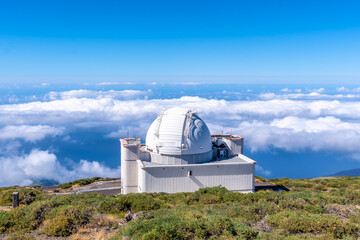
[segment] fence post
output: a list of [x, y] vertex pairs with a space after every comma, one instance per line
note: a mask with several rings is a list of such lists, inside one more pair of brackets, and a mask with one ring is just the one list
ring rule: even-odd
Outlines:
[[12, 207], [15, 208], [19, 206], [19, 192], [13, 192], [12, 197]]

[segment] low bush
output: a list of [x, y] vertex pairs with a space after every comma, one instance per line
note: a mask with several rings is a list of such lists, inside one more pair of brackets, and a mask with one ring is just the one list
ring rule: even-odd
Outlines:
[[203, 216], [199, 215], [194, 218], [190, 218], [178, 215], [168, 211], [161, 211], [152, 216], [144, 219], [139, 219], [129, 224], [123, 232], [123, 236], [127, 236], [133, 239], [217, 239], [221, 238], [226, 239], [237, 237], [243, 239], [255, 239], [259, 232], [242, 223], [233, 221], [229, 218], [217, 215]]
[[[140, 212], [145, 211], [118, 231], [111, 239], [121, 239], [126, 235], [133, 239], [269, 239], [357, 239], [360, 235], [360, 211], [357, 207], [360, 203], [360, 178], [345, 178], [336, 178], [301, 179], [293, 180], [285, 178], [268, 180], [292, 189], [288, 192], [259, 191], [254, 193], [245, 194], [229, 191], [222, 187], [207, 188], [201, 189], [193, 193], [178, 193], [174, 194], [160, 193], [148, 194], [144, 193], [113, 196], [108, 197], [94, 193], [86, 194], [57, 196], [53, 195], [43, 195], [38, 188], [22, 188], [18, 187], [0, 188], [0, 201], [10, 206], [13, 191], [19, 191], [22, 203], [20, 207], [9, 211], [0, 211], [0, 234], [6, 234], [6, 239], [32, 239], [30, 232], [35, 231], [53, 237], [67, 237], [75, 234], [79, 235], [78, 229], [105, 228], [119, 228], [119, 218], [123, 218], [126, 211]], [[338, 186], [325, 188], [323, 192], [319, 186]], [[75, 183], [84, 185], [88, 180]]]
[[284, 229], [290, 233], [290, 234], [307, 233], [319, 234], [323, 233], [328, 234], [334, 238], [342, 238], [348, 235], [356, 235], [359, 229], [359, 227], [354, 224], [350, 223], [344, 223], [339, 219], [331, 215], [326, 215], [312, 214], [302, 211], [292, 211], [286, 210], [271, 216], [267, 217], [267, 223], [274, 227], [278, 227]]
[[26, 208], [17, 208], [17, 209], [7, 212], [0, 212], [0, 233], [9, 233], [18, 231], [22, 230], [26, 230], [28, 231], [33, 230], [37, 228], [39, 224], [39, 220], [37, 218], [36, 220], [36, 215], [31, 212], [28, 212]]
[[162, 202], [153, 198], [150, 194], [136, 194], [120, 195], [116, 197], [109, 198], [102, 202], [100, 206], [98, 207], [98, 211], [105, 213], [115, 214], [123, 212], [130, 210], [134, 212], [155, 210], [161, 208], [165, 208], [169, 207]]
[[19, 231], [9, 235], [6, 239], [7, 240], [35, 240], [35, 237], [23, 231]]
[[42, 193], [42, 191], [38, 189], [28, 188], [17, 189], [15, 188], [9, 188], [11, 189], [7, 189], [0, 191], [0, 205], [5, 206], [11, 206], [12, 204], [12, 196], [13, 192], [19, 192], [19, 198], [20, 204], [23, 204], [28, 205], [35, 201], [43, 199], [47, 198], [46, 197], [46, 195]]
[[81, 186], [90, 184], [98, 180], [104, 179], [100, 177], [92, 177], [94, 178], [79, 179], [72, 182], [61, 184], [60, 183], [60, 188], [63, 189], [71, 188], [72, 186], [76, 185]]
[[314, 188], [315, 190], [322, 191], [326, 191], [327, 189], [324, 185], [318, 184], [320, 185], [316, 185]]
[[42, 232], [49, 236], [65, 237], [70, 235], [75, 232], [78, 227], [83, 226], [89, 223], [91, 219], [94, 212], [94, 209], [88, 207], [80, 206], [64, 206], [62, 207], [53, 209], [47, 213], [46, 219], [49, 221], [44, 228]]

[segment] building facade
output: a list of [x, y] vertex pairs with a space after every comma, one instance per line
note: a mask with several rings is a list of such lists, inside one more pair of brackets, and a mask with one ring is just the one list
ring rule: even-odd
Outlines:
[[192, 192], [204, 187], [224, 186], [229, 190], [247, 193], [254, 191], [255, 162], [243, 154], [243, 138], [231, 134], [211, 135], [209, 130], [204, 121], [193, 111], [181, 108], [172, 108], [160, 114], [151, 125], [147, 133], [145, 144], [141, 144], [140, 138], [128, 138], [120, 139], [121, 145], [121, 174], [122, 194], [149, 192], [164, 192], [168, 193], [185, 192]]

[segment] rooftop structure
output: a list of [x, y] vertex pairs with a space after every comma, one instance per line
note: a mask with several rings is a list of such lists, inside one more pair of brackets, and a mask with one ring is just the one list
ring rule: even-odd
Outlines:
[[223, 186], [232, 191], [249, 192], [254, 191], [254, 166], [256, 162], [243, 155], [243, 138], [232, 134], [216, 135], [211, 135], [209, 130], [204, 121], [192, 110], [181, 108], [172, 108], [160, 114], [151, 125], [147, 133], [145, 144], [141, 144], [139, 138], [129, 138], [121, 139], [121, 164], [122, 194], [141, 192], [165, 192], [169, 193], [182, 192], [193, 192], [203, 187]]

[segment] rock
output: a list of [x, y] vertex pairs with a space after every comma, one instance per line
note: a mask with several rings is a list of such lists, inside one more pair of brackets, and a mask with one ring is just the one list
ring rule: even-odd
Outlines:
[[124, 240], [129, 240], [131, 239], [127, 236], [125, 236], [121, 239]]
[[266, 223], [266, 219], [264, 218], [259, 221], [252, 224], [251, 223], [251, 227], [259, 231], [264, 232], [271, 232], [272, 230], [272, 228]]
[[149, 212], [143, 211], [136, 213], [133, 215], [133, 220], [137, 219], [139, 217], [147, 214]]
[[325, 206], [325, 211], [329, 214], [331, 214], [340, 218], [345, 221], [346, 221], [349, 219], [350, 215], [352, 215], [355, 210], [355, 207], [351, 205], [347, 205], [333, 204], [334, 205]]
[[131, 211], [127, 211], [125, 214], [125, 220], [128, 222], [134, 219], [134, 215], [136, 215]]
[[143, 211], [136, 213], [131, 212], [133, 211], [127, 211], [125, 214], [125, 221], [128, 222], [132, 220], [134, 220], [143, 215], [145, 215], [149, 213], [144, 211]]

